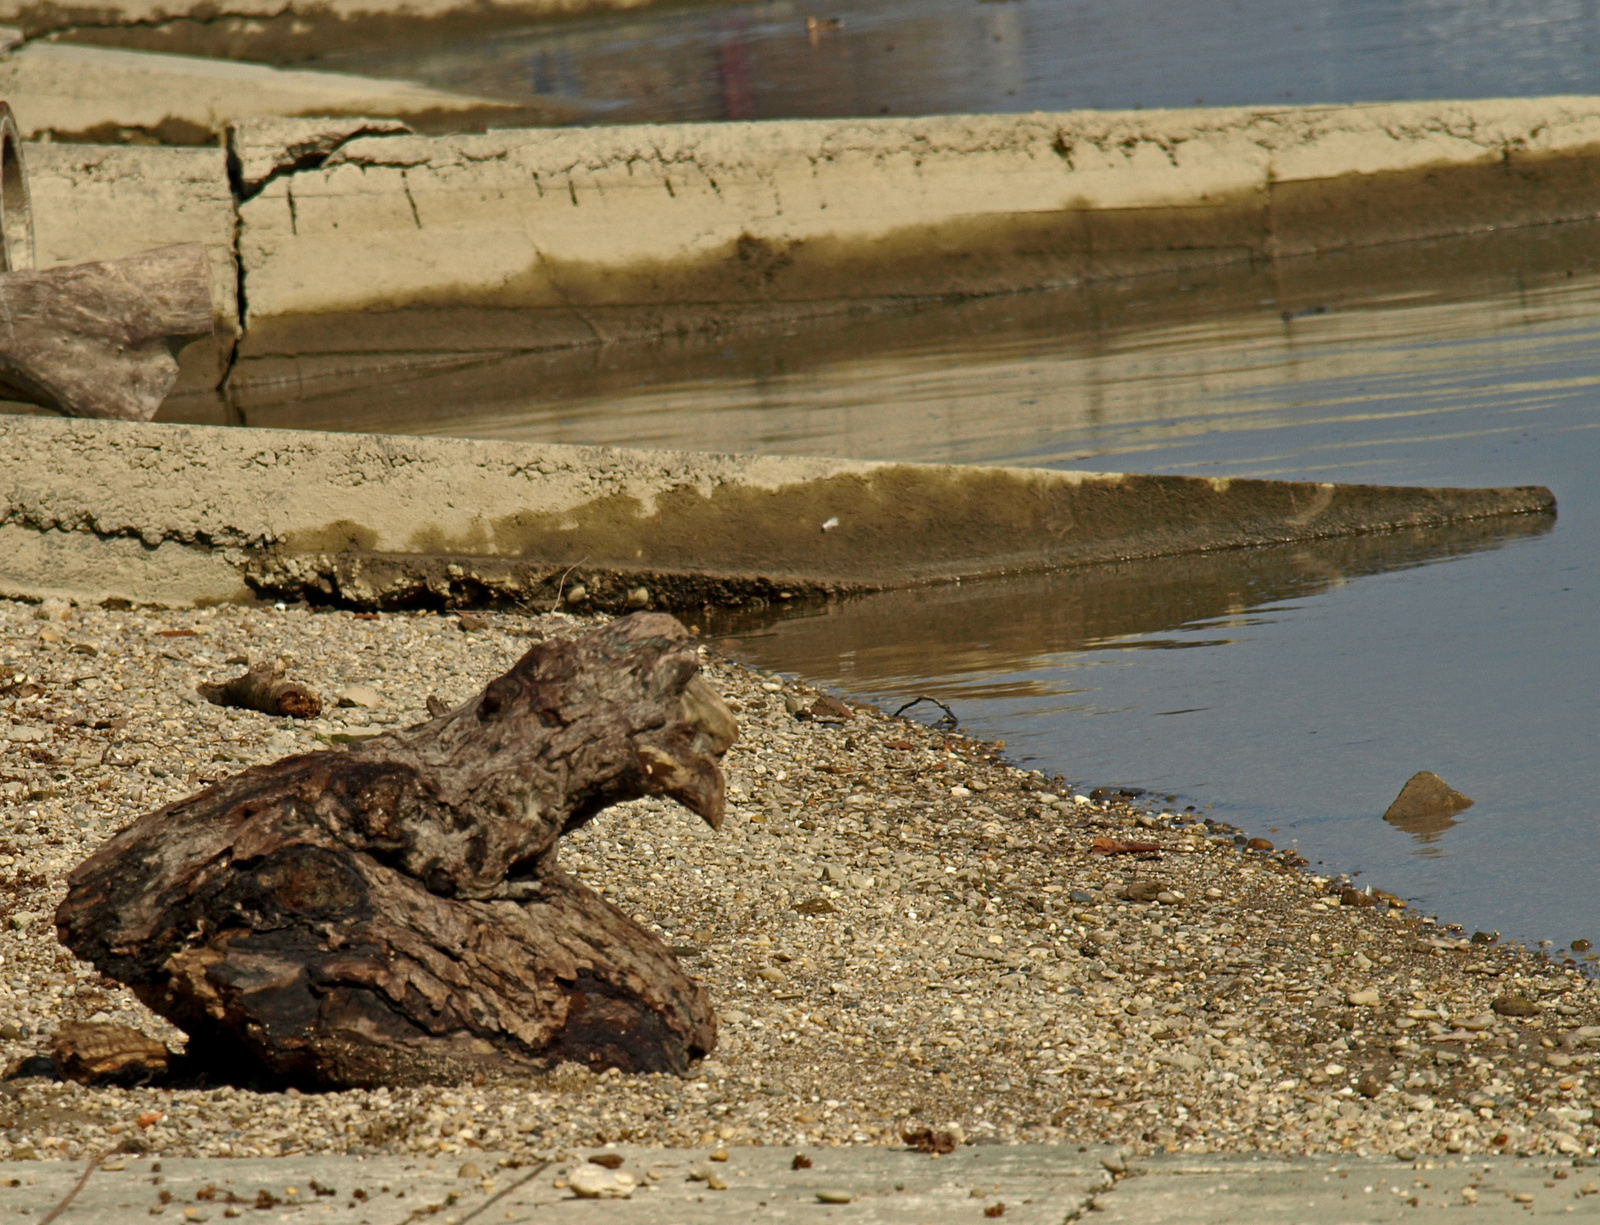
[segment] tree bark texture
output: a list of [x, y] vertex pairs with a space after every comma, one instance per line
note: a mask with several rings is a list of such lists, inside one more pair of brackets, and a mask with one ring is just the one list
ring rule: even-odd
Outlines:
[[145, 421], [154, 416], [179, 374], [175, 353], [182, 344], [211, 334], [214, 324], [209, 271], [203, 245], [181, 244], [110, 261], [38, 271], [16, 271], [0, 274], [0, 382], [16, 397], [59, 410], [72, 416]]
[[710, 997], [650, 933], [559, 868], [558, 839], [617, 802], [648, 795], [672, 796], [717, 829], [725, 802], [719, 761], [738, 732], [730, 711], [698, 674], [697, 651], [679, 622], [663, 614], [636, 614], [570, 641], [540, 643], [466, 705], [353, 748], [295, 756], [247, 771], [135, 821], [74, 871], [55, 919], [60, 940], [189, 1034], [188, 1061], [238, 1080], [270, 1078], [310, 1088], [441, 1082], [481, 1073], [526, 1074], [565, 1059], [630, 1071], [681, 1071], [716, 1043]]

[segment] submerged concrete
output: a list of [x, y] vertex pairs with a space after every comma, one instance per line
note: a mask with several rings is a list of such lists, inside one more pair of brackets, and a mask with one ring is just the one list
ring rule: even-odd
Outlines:
[[1553, 515], [1554, 499], [1546, 489], [1450, 490], [700, 454], [381, 436], [10, 418], [0, 423], [0, 596], [179, 605], [268, 597], [301, 597], [356, 606], [457, 605], [501, 601], [608, 608], [749, 604], [976, 576], [1408, 528], [1508, 515]]
[[259, 117], [340, 116], [376, 115], [407, 121], [415, 126], [454, 129], [492, 123], [505, 126], [569, 121], [579, 113], [570, 107], [528, 106], [430, 88], [407, 82], [320, 71], [294, 71], [222, 60], [35, 41], [0, 54], [0, 97], [10, 100], [25, 138], [112, 143], [133, 139], [167, 145], [216, 145], [228, 124]]

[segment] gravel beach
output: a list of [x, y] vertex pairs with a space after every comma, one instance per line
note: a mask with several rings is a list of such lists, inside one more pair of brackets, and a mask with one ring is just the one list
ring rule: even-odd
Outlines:
[[[1003, 749], [827, 699], [803, 685], [756, 672], [706, 651], [705, 674], [738, 714], [742, 735], [727, 757], [729, 817], [719, 834], [670, 802], [642, 801], [614, 808], [564, 842], [563, 863], [657, 932], [713, 994], [720, 1046], [690, 1077], [597, 1075], [571, 1064], [538, 1081], [319, 1094], [88, 1088], [32, 1076], [0, 1083], [0, 1157], [50, 1160], [121, 1149], [177, 1157], [355, 1153], [515, 1163], [606, 1145], [901, 1145], [908, 1130], [973, 1143], [1117, 1144], [1132, 1152], [1390, 1153], [1423, 1159], [1501, 1152], [1575, 1158], [1595, 1153], [1600, 1086], [1588, 1072], [1600, 1043], [1600, 992], [1573, 965], [1468, 940], [1389, 900], [1307, 872], [1295, 857], [1185, 813], [1089, 794], [1005, 763]], [[180, 1047], [182, 1035], [56, 944], [51, 919], [67, 873], [116, 828], [215, 779], [291, 753], [327, 749], [426, 718], [428, 696], [459, 704], [541, 638], [580, 633], [590, 622], [571, 616], [359, 614], [264, 606], [174, 613], [0, 603], [0, 1059], [15, 1067], [64, 1020], [117, 1021]], [[320, 718], [294, 721], [209, 705], [194, 688], [274, 657], [325, 698]]]

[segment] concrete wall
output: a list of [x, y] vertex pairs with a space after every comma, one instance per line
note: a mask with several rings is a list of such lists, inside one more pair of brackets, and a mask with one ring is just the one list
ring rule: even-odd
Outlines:
[[673, 330], [697, 315], [719, 322], [815, 310], [815, 303], [1014, 290], [1591, 216], [1600, 208], [1600, 98], [1574, 98], [1320, 108], [1244, 109], [623, 127], [351, 140], [317, 169], [280, 178], [242, 206], [240, 243], [249, 309], [245, 356], [372, 348], [523, 348], [529, 316], [460, 316], [459, 311], [535, 310], [551, 344]]
[[1552, 515], [1555, 505], [1547, 489], [1443, 490], [638, 451], [384, 436], [72, 421], [0, 417], [0, 594], [173, 605], [297, 594], [354, 605], [465, 604], [497, 599], [547, 604], [581, 583], [589, 606], [621, 608], [640, 584], [657, 607], [746, 603], [1017, 571], [1425, 526], [1507, 515]]
[[32, 145], [29, 150], [43, 250], [53, 262], [106, 257], [159, 242], [197, 236], [218, 254], [219, 312], [231, 311], [227, 260], [241, 275], [245, 333], [232, 374], [238, 385], [317, 376], [374, 353], [401, 365], [447, 353], [528, 351], [748, 327], [948, 295], [1008, 292], [1596, 217], [1600, 210], [1600, 97], [1359, 106], [512, 130], [450, 136], [330, 134], [310, 159], [296, 156], [290, 135], [278, 160], [247, 124], [234, 134], [244, 163], [281, 167], [240, 188], [237, 212], [220, 152]]

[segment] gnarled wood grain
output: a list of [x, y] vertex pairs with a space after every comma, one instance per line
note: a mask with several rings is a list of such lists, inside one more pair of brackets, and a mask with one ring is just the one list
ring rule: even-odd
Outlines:
[[626, 1070], [681, 1070], [715, 1044], [715, 1023], [708, 997], [652, 935], [558, 867], [557, 840], [613, 804], [644, 795], [671, 795], [717, 828], [724, 806], [719, 760], [737, 734], [733, 716], [698, 675], [697, 655], [681, 624], [667, 615], [639, 613], [572, 641], [542, 643], [465, 705], [414, 727], [379, 737], [352, 750], [311, 753], [255, 768], [135, 821], [73, 872], [56, 920], [60, 940], [190, 1034], [189, 1056], [238, 1078], [261, 1072], [301, 1085], [327, 1087], [440, 1081], [484, 1071], [527, 1072], [566, 1058]]

